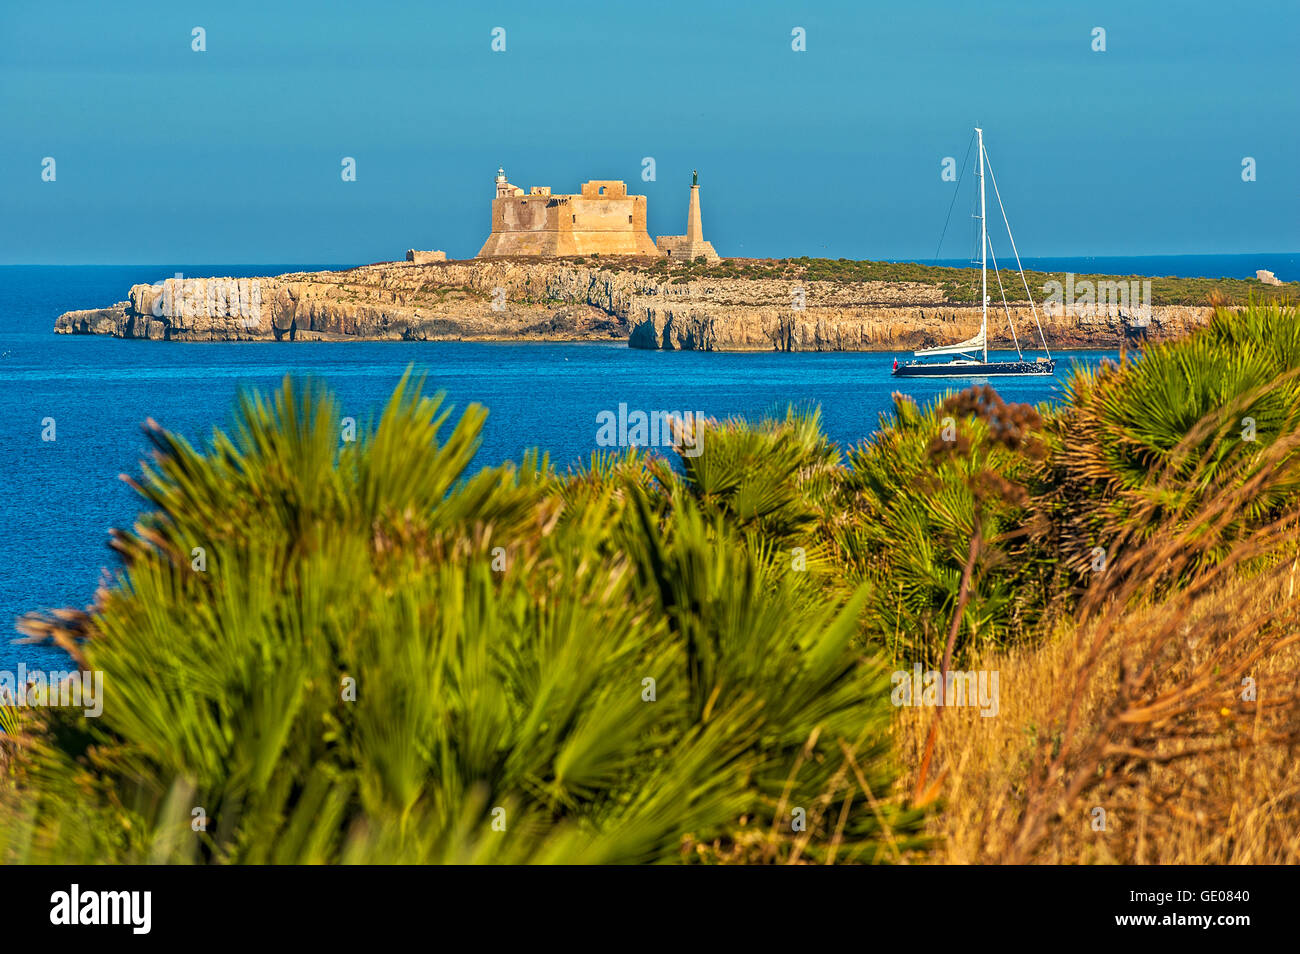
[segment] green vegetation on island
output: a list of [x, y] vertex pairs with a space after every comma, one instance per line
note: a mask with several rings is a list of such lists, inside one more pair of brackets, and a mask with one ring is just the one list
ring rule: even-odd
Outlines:
[[[978, 301], [979, 269], [948, 266], [856, 260], [800, 257], [788, 259], [756, 259], [730, 258], [711, 264], [701, 259], [691, 262], [658, 261], [644, 269], [675, 283], [695, 279], [748, 279], [839, 283], [862, 282], [913, 283], [940, 287], [947, 301]], [[1095, 274], [1074, 274], [1074, 285], [1090, 281], [1096, 291], [1098, 284], [1120, 281], [1151, 281], [1151, 305], [1245, 305], [1250, 302], [1283, 303], [1300, 299], [1300, 281], [1268, 286], [1255, 279], [1122, 276]], [[988, 286], [994, 301], [1000, 301], [1003, 291], [1008, 302], [1027, 302], [1026, 290], [1016, 269], [1003, 262], [1000, 270], [989, 269]], [[1037, 302], [1042, 302], [1044, 286], [1051, 282], [1066, 283], [1066, 274], [1025, 270], [1025, 281]], [[1002, 293], [997, 284], [1000, 275]]]

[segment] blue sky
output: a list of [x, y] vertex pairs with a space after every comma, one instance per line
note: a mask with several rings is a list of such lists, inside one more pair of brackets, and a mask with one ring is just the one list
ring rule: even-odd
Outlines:
[[[472, 257], [487, 235], [495, 169], [503, 163], [513, 183], [571, 193], [587, 178], [620, 178], [648, 197], [651, 235], [683, 233], [690, 171], [699, 168], [706, 235], [723, 255], [931, 258], [955, 187], [940, 177], [943, 156], [963, 157], [973, 124], [981, 122], [1022, 256], [1274, 252], [1300, 250], [1300, 28], [1295, 2], [1034, 2], [588, 3], [194, 2], [69, 3], [7, 0], [0, 10], [0, 263], [365, 262], [400, 258], [408, 247], [445, 249], [452, 257]], [[965, 192], [956, 204], [944, 257], [967, 254]], [[344, 156], [356, 158], [357, 181], [339, 176]], [[1242, 182], [1242, 158], [1255, 158], [1257, 181]], [[206, 53], [191, 50], [192, 28], [206, 30]], [[491, 51], [491, 30], [506, 29], [506, 51]], [[1093, 27], [1106, 29], [1106, 52], [1092, 51]], [[790, 49], [794, 27], [806, 30], [806, 52]], [[56, 181], [40, 179], [46, 156], [56, 159]], [[654, 157], [657, 179], [642, 181], [643, 157]]]

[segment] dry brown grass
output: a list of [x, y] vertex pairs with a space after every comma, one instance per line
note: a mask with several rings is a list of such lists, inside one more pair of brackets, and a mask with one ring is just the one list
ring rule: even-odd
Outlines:
[[[928, 794], [941, 804], [929, 823], [936, 849], [907, 860], [952, 863], [1268, 864], [1300, 862], [1300, 677], [1299, 514], [1293, 512], [1243, 535], [1234, 520], [1250, 500], [1265, 492], [1293, 466], [1296, 439], [1277, 441], [1259, 472], [1223, 483], [1208, 507], [1175, 515], [1150, 544], [1121, 541], [1121, 558], [1082, 596], [1076, 616], [1061, 623], [1040, 646], [986, 656], [974, 667], [999, 671], [1000, 707], [994, 718], [960, 707], [945, 716], [933, 757]], [[899, 796], [916, 787], [935, 710], [900, 708], [894, 729], [901, 758], [918, 768], [899, 782]], [[1094, 829], [1097, 808], [1105, 811], [1105, 829]], [[1224, 555], [1211, 563], [1204, 558], [1213, 549]]]
[[[1000, 672], [1000, 711], [996, 717], [982, 717], [972, 708], [947, 712], [934, 757], [943, 809], [930, 818], [929, 833], [936, 839], [933, 851], [908, 860], [935, 863], [1121, 863], [1125, 864], [1300, 863], [1300, 770], [1294, 743], [1300, 648], [1292, 642], [1246, 666], [1257, 681], [1260, 706], [1243, 701], [1236, 674], [1252, 653], [1218, 664], [1220, 677], [1198, 705], [1165, 722], [1144, 725], [1151, 758], [1113, 750], [1125, 741], [1106, 736], [1114, 701], [1122, 697], [1121, 660], [1149, 647], [1171, 612], [1164, 606], [1128, 614], [1107, 645], [1081, 696], [1076, 743], [1066, 762], [1073, 773], [1048, 774], [1047, 757], [1061, 746], [1071, 699], [1070, 680], [1080, 670], [1075, 627], [1063, 628], [1044, 646], [988, 656], [976, 665]], [[1185, 689], [1193, 673], [1204, 670], [1229, 632], [1255, 617], [1274, 614], [1282, 598], [1294, 605], [1287, 575], [1240, 581], [1200, 598], [1154, 676], [1158, 695]], [[902, 708], [894, 726], [900, 755], [910, 765], [919, 765], [931, 722], [929, 710]], [[1027, 849], [1019, 843], [1036, 796], [1045, 809], [1044, 830]], [[1092, 830], [1093, 811], [1098, 806], [1106, 811], [1106, 831]], [[1091, 784], [1071, 793], [1070, 782], [1081, 774]], [[900, 781], [900, 792], [910, 792], [916, 773]]]

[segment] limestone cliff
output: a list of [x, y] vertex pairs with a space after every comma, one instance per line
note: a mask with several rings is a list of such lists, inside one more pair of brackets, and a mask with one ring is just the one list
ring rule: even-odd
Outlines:
[[[173, 340], [624, 340], [636, 348], [716, 350], [906, 350], [965, 339], [979, 328], [979, 310], [972, 305], [949, 302], [940, 286], [914, 282], [807, 282], [754, 278], [681, 278], [638, 261], [615, 265], [497, 260], [489, 261], [378, 264], [337, 272], [298, 273], [252, 279], [185, 278], [131, 287], [126, 300], [106, 308], [67, 312], [56, 321], [56, 332]], [[1091, 315], [1039, 312], [1051, 347], [1116, 347], [1122, 339], [1175, 337], [1206, 320], [1208, 307], [1156, 305], [1140, 326], [1111, 306]], [[1011, 311], [1023, 344], [1037, 345], [1031, 314], [1023, 305]], [[1006, 317], [990, 310], [991, 339], [1009, 347]]]

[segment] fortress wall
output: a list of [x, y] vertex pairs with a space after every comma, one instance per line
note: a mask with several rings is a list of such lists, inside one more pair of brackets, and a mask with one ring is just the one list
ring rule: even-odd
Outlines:
[[626, 182], [620, 180], [591, 180], [581, 185], [581, 196], [588, 198], [604, 197], [615, 198], [627, 196]]
[[639, 211], [644, 230], [646, 199], [627, 198], [607, 200], [593, 200], [581, 198], [572, 201], [571, 231], [609, 231], [613, 232], [630, 231], [636, 228], [637, 211]]
[[[492, 204], [492, 232], [477, 257], [526, 256], [553, 257], [583, 255], [660, 255], [647, 232], [647, 204], [645, 196], [627, 196], [623, 183], [585, 183], [582, 196], [508, 196], [495, 199]], [[599, 187], [606, 187], [606, 195], [599, 194]]]

